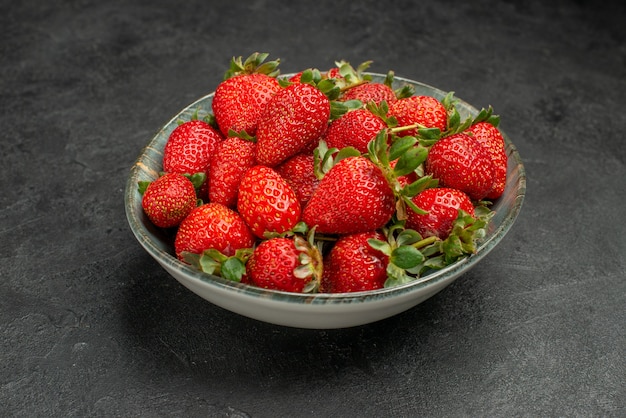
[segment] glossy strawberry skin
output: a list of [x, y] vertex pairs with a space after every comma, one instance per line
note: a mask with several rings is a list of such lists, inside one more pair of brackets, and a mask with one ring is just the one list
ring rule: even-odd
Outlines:
[[346, 113], [341, 117], [332, 121], [323, 136], [329, 148], [335, 148], [340, 149], [349, 146], [353, 147], [362, 153], [367, 153], [367, 145], [381, 130], [387, 128], [387, 124], [378, 116], [366, 109], [356, 109]]
[[393, 191], [380, 169], [366, 158], [361, 156], [342, 159], [325, 174], [303, 212], [303, 221], [311, 227], [318, 225], [316, 231], [320, 233], [337, 234], [346, 234], [376, 230], [382, 227], [389, 221], [395, 210], [395, 199]]
[[295, 83], [277, 92], [267, 105], [264, 113], [260, 119], [257, 130], [257, 151], [256, 156], [258, 163], [271, 167], [275, 166], [315, 143], [320, 137], [328, 125], [330, 114], [330, 101], [321, 91], [312, 85]]
[[434, 236], [445, 239], [449, 236], [454, 222], [458, 216], [458, 210], [460, 209], [474, 216], [474, 207], [471, 200], [468, 195], [458, 189], [446, 188], [442, 187], [440, 188], [432, 188], [424, 190], [412, 198], [413, 203], [420, 208], [428, 212], [428, 214], [422, 215], [410, 210], [408, 211], [408, 217], [406, 221], [406, 228], [415, 230], [424, 238]]
[[210, 159], [207, 175], [209, 187], [209, 201], [223, 204], [230, 208], [235, 208], [237, 200], [237, 193], [239, 185], [243, 176], [248, 169], [255, 165], [255, 143], [236, 137], [228, 137], [217, 145], [214, 156]]
[[188, 174], [203, 173], [207, 170], [210, 159], [214, 152], [217, 144], [224, 139], [219, 132], [206, 122], [201, 120], [190, 120], [178, 126], [172, 131], [164, 148], [163, 155], [163, 170], [166, 172], [171, 172], [183, 174]]
[[297, 250], [292, 239], [280, 237], [262, 241], [255, 249], [252, 255], [246, 265], [246, 269], [248, 278], [252, 284], [261, 288], [293, 292], [301, 292], [310, 279], [303, 279], [299, 278], [294, 275], [294, 270], [300, 265], [299, 258], [300, 251]]
[[222, 134], [226, 137], [231, 129], [237, 132], [245, 130], [248, 135], [255, 136], [259, 119], [264, 111], [266, 105], [280, 88], [278, 81], [273, 77], [260, 73], [242, 74], [227, 79], [221, 82], [216, 89], [212, 103], [212, 109]]
[[[442, 132], [446, 130], [448, 117], [446, 109], [440, 101], [433, 97], [429, 96], [413, 96], [405, 98], [399, 99], [389, 104], [389, 109], [388, 116], [392, 116], [396, 118], [398, 122], [398, 126], [408, 126], [417, 123], [427, 128], [438, 128]], [[398, 132], [399, 136], [417, 135], [417, 128]]]
[[486, 197], [493, 187], [494, 179], [494, 165], [484, 147], [475, 139], [463, 133], [459, 133], [440, 139], [430, 148], [424, 170], [438, 180], [440, 186], [458, 189], [469, 195], [471, 199], [478, 201]]
[[389, 104], [397, 100], [395, 93], [392, 88], [382, 83], [377, 83], [372, 82], [368, 83], [362, 84], [349, 88], [341, 97], [341, 101], [355, 100], [359, 100], [365, 103], [372, 101], [378, 105], [383, 101], [385, 101]]
[[238, 191], [237, 210], [255, 235], [259, 238], [264, 238], [265, 232], [283, 233], [291, 229], [300, 221], [301, 213], [301, 206], [295, 193], [289, 185], [274, 169], [260, 165], [256, 165], [246, 171], [240, 183]]
[[486, 196], [487, 199], [496, 199], [500, 197], [504, 191], [506, 185], [508, 157], [506, 153], [504, 137], [496, 126], [488, 122], [478, 122], [467, 129], [476, 140], [482, 144], [486, 149], [490, 157], [494, 164], [494, 181], [492, 189]]
[[294, 191], [302, 207], [307, 204], [320, 181], [315, 174], [314, 167], [314, 156], [310, 153], [300, 153], [288, 159], [276, 167], [276, 171], [281, 175]]
[[142, 208], [152, 223], [161, 228], [168, 228], [178, 226], [182, 221], [193, 209], [196, 205], [197, 200], [195, 188], [190, 180], [182, 174], [174, 173], [167, 173], [151, 182], [147, 187], [142, 197]]
[[383, 287], [387, 277], [388, 256], [370, 246], [367, 240], [371, 238], [382, 240], [386, 239], [380, 232], [370, 231], [354, 234], [346, 235], [339, 238], [324, 260], [324, 270], [320, 292], [337, 293], [376, 290]]
[[182, 221], [178, 228], [174, 242], [176, 256], [183, 261], [182, 251], [199, 254], [208, 249], [216, 249], [229, 257], [234, 255], [236, 250], [243, 248], [250, 248], [254, 245], [255, 237], [239, 214], [223, 205], [218, 203], [208, 203], [197, 207]]

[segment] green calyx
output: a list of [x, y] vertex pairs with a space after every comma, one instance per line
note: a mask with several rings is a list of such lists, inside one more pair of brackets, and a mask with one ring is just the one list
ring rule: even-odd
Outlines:
[[280, 73], [278, 67], [280, 63], [280, 58], [272, 61], [265, 61], [269, 55], [268, 53], [262, 53], [256, 52], [247, 57], [244, 62], [242, 56], [232, 58], [229, 69], [224, 74], [224, 80], [228, 79], [237, 75], [258, 73], [267, 75], [271, 77], [277, 77]]
[[196, 254], [188, 252], [183, 252], [182, 254], [184, 261], [193, 266], [199, 270], [208, 274], [218, 275], [228, 280], [240, 282], [246, 271], [246, 263], [254, 251], [251, 247], [237, 250], [233, 256], [227, 256], [215, 249], [209, 249], [200, 254]]

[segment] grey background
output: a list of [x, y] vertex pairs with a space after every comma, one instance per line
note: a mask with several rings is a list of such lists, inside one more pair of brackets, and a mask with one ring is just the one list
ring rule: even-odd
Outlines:
[[[212, 416], [221, 417], [328, 416], [624, 416], [626, 412], [625, 258], [626, 148], [626, 8], [617, 1], [361, 1], [357, 2], [113, 1], [23, 2], [0, 1], [0, 278], [0, 416]], [[523, 158], [528, 176], [528, 192], [522, 212], [509, 234], [479, 265], [432, 299], [392, 319], [352, 329], [325, 331], [284, 328], [241, 317], [207, 303], [178, 284], [143, 251], [130, 232], [124, 214], [123, 187], [130, 168], [141, 149], [165, 122], [192, 101], [215, 89], [232, 56], [246, 55], [259, 50], [281, 58], [284, 73], [309, 67], [328, 68], [339, 58], [355, 63], [374, 59], [371, 71], [388, 71], [450, 91], [478, 107], [492, 105]]]

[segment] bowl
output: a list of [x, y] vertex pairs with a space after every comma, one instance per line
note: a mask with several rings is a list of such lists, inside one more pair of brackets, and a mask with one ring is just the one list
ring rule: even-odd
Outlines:
[[[162, 152], [169, 136], [179, 120], [190, 120], [196, 110], [201, 115], [210, 113], [213, 92], [190, 104], [163, 126], [142, 151], [130, 171], [125, 190], [125, 208], [128, 222], [134, 235], [142, 247], [172, 276], [185, 287], [209, 302], [234, 313], [258, 320], [282, 326], [315, 329], [332, 329], [358, 326], [388, 318], [412, 308], [443, 290], [482, 259], [503, 239], [514, 223], [521, 209], [525, 194], [526, 182], [524, 167], [516, 148], [504, 132], [508, 160], [506, 188], [502, 196], [494, 202], [492, 208], [495, 212], [486, 234], [478, 244], [476, 253], [442, 269], [400, 286], [364, 292], [323, 294], [300, 294], [264, 289], [227, 280], [220, 277], [200, 272], [178, 260], [174, 255], [172, 235], [152, 225], [142, 210], [141, 199], [137, 186], [138, 181], [149, 181], [157, 178], [161, 169]], [[394, 89], [406, 83], [415, 86], [415, 95], [430, 95], [442, 100], [446, 92], [419, 82], [396, 76]], [[462, 118], [478, 114], [478, 110], [460, 99], [457, 106]], [[369, 73], [374, 81], [382, 82], [385, 76], [381, 74]]]

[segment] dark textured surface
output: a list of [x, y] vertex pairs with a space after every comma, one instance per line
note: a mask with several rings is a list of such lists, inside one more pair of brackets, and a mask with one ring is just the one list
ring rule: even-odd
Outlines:
[[[626, 202], [626, 8], [618, 2], [553, 1], [287, 2], [162, 2], [90, 1], [44, 2], [27, 0], [0, 4], [0, 186], [0, 415], [7, 416], [462, 416], [626, 416], [626, 281], [624, 206]], [[519, 219], [502, 243], [474, 269], [434, 298], [390, 320], [351, 329], [324, 331], [283, 328], [240, 317], [209, 304], [179, 285], [142, 250], [126, 225], [122, 189], [131, 164], [152, 135], [181, 108], [215, 88], [230, 58], [262, 50], [282, 59], [283, 73], [310, 67], [329, 68], [337, 58], [357, 63], [372, 58], [372, 71], [388, 71], [451, 91], [479, 108], [492, 104], [525, 161], [529, 191]]]

